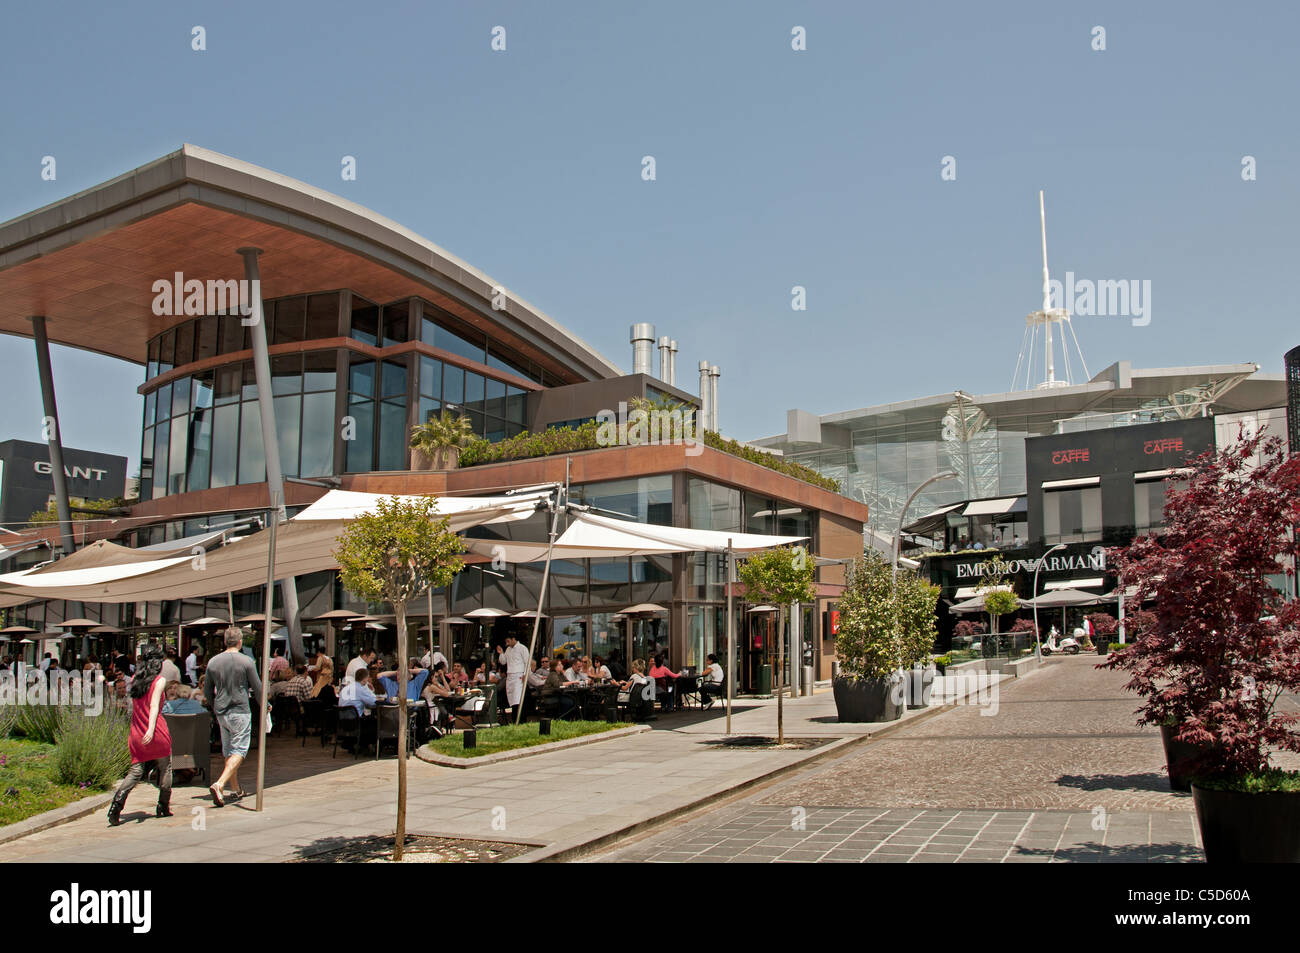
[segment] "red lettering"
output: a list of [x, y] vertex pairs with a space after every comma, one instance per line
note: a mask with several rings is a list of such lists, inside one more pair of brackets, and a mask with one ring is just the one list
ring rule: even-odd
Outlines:
[[1182, 438], [1163, 438], [1146, 441], [1143, 448], [1145, 454], [1150, 455], [1155, 455], [1173, 451], [1180, 452], [1184, 451]]
[[1054, 451], [1052, 455], [1052, 464], [1057, 465], [1079, 462], [1088, 462], [1090, 458], [1090, 451], [1087, 449], [1066, 449]]

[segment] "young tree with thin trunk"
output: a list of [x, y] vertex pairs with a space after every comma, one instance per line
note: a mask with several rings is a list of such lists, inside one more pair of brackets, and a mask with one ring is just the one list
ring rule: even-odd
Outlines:
[[777, 632], [779, 658], [777, 678], [781, 684], [775, 686], [778, 703], [778, 744], [784, 744], [783, 721], [784, 669], [784, 638], [786, 607], [795, 603], [814, 602], [816, 597], [813, 562], [803, 545], [790, 548], [780, 548], [759, 552], [744, 560], [737, 569], [739, 578], [746, 588], [746, 598], [752, 601], [757, 598], [777, 605], [780, 611]]
[[463, 566], [464, 541], [449, 528], [448, 519], [436, 514], [436, 499], [426, 497], [406, 500], [395, 497], [377, 500], [376, 509], [351, 521], [340, 537], [336, 555], [344, 587], [368, 602], [391, 602], [396, 617], [399, 691], [398, 762], [398, 799], [394, 862], [401, 860], [405, 835], [407, 781], [406, 760], [408, 712], [409, 651], [406, 618], [407, 604], [430, 589], [448, 585]]

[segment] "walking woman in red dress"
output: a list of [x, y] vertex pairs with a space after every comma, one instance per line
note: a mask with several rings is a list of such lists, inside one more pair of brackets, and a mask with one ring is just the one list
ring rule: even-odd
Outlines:
[[166, 721], [160, 713], [166, 684], [161, 674], [164, 650], [155, 643], [149, 643], [140, 654], [140, 660], [129, 690], [132, 701], [132, 718], [128, 743], [132, 763], [125, 779], [120, 783], [108, 811], [109, 825], [116, 826], [121, 823], [121, 814], [127, 797], [134, 786], [156, 769], [159, 797], [156, 810], [156, 817], [173, 816], [169, 806], [172, 783], [171, 756], [171, 740]]

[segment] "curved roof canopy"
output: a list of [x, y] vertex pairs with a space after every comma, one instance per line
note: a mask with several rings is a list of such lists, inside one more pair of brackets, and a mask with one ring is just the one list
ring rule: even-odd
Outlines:
[[50, 340], [142, 364], [146, 361], [148, 339], [186, 318], [152, 314], [153, 282], [183, 273], [186, 279], [223, 280], [243, 278], [243, 263], [235, 249], [247, 246], [261, 248], [260, 268], [264, 298], [348, 288], [379, 304], [419, 295], [524, 354], [567, 383], [619, 376], [621, 371], [582, 340], [507, 289], [504, 309], [492, 309], [492, 288], [505, 286], [393, 221], [335, 195], [231, 157], [187, 144], [177, 151], [102, 184], [0, 225], [0, 332], [31, 337], [30, 315], [45, 315]]

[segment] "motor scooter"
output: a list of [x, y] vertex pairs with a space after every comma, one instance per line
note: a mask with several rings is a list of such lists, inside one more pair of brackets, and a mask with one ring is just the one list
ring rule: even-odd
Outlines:
[[1075, 638], [1067, 636], [1060, 639], [1056, 627], [1052, 626], [1047, 640], [1041, 644], [1042, 655], [1046, 656], [1056, 652], [1072, 655], [1077, 655], [1080, 651], [1080, 644]]

